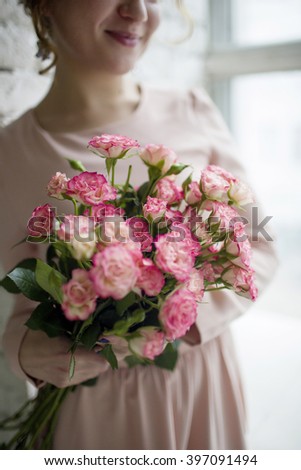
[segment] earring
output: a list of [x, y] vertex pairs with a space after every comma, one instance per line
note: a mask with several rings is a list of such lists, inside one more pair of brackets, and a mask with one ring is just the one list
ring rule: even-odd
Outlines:
[[44, 61], [50, 58], [51, 52], [51, 50], [48, 45], [51, 37], [51, 24], [50, 19], [48, 16], [42, 15], [40, 21], [41, 25], [38, 37], [40, 38], [37, 42], [37, 46], [38, 50], [37, 49], [36, 57]]
[[37, 43], [38, 50], [35, 56], [43, 61], [44, 61], [50, 58], [50, 52], [47, 46], [40, 40], [38, 40]]

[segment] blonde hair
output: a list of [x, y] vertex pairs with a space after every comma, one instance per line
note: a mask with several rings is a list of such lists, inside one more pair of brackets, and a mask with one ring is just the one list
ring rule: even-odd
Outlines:
[[185, 22], [187, 26], [187, 30], [186, 34], [182, 37], [178, 39], [172, 41], [172, 44], [177, 45], [175, 44], [179, 44], [183, 42], [191, 37], [194, 31], [195, 24], [194, 20], [189, 11], [186, 7], [185, 5], [185, 1], [183, 0], [175, 0], [175, 3], [177, 8]]

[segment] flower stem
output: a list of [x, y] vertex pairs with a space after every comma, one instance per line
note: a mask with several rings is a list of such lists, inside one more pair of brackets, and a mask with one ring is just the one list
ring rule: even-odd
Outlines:
[[156, 304], [145, 298], [144, 297], [143, 302], [149, 304], [151, 307], [156, 309], [159, 310], [160, 306], [157, 304]]
[[78, 216], [78, 208], [76, 200], [73, 198], [72, 197], [72, 202], [74, 206], [74, 215], [77, 216]]
[[60, 404], [61, 404], [65, 397], [72, 387], [68, 387], [63, 389], [55, 389], [52, 393], [50, 406], [50, 410], [48, 410], [44, 418], [40, 424], [37, 428], [30, 441], [28, 445], [28, 449], [33, 449], [35, 446], [37, 440], [45, 428], [49, 424], [52, 429], [52, 434], [48, 440], [49, 444], [51, 444], [53, 432], [54, 432], [53, 420], [57, 417], [59, 409]]
[[[17, 432], [6, 445], [8, 449], [28, 449], [51, 448], [53, 435], [60, 407], [66, 396], [75, 387], [68, 387], [63, 389], [59, 389], [51, 385], [46, 385], [34, 400], [29, 400], [11, 419], [19, 418], [19, 422], [16, 424]], [[23, 417], [27, 404], [31, 404], [33, 407], [30, 413]], [[44, 434], [48, 426], [51, 433]]]
[[127, 178], [126, 181], [126, 182], [124, 186], [124, 192], [126, 192], [128, 188], [131, 175], [132, 169], [132, 165], [129, 165]]
[[9, 428], [7, 427], [9, 424], [19, 419], [22, 415], [25, 410], [32, 404], [32, 400], [30, 399], [31, 400], [27, 400], [24, 405], [21, 406], [14, 415], [5, 419], [1, 422], [0, 423], [0, 430], [3, 429], [5, 430]]
[[213, 291], [218, 291], [223, 289], [227, 289], [227, 287], [223, 286], [222, 287], [214, 288], [207, 289], [204, 291], [208, 292]]
[[115, 168], [117, 161], [118, 160], [113, 160], [112, 164], [111, 175], [111, 184], [114, 188], [115, 182]]

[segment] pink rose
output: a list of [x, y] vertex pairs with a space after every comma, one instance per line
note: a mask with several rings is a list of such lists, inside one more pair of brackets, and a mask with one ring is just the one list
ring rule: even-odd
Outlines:
[[141, 158], [147, 165], [151, 166], [160, 167], [162, 164], [162, 174], [166, 174], [171, 167], [177, 160], [177, 156], [174, 151], [162, 145], [149, 144], [140, 150], [139, 154]]
[[254, 202], [253, 194], [252, 193], [249, 187], [244, 183], [240, 181], [233, 181], [235, 182], [231, 182], [230, 188], [228, 192], [228, 195], [231, 201], [233, 201], [236, 205], [241, 206], [247, 205], [248, 204]]
[[106, 298], [111, 297], [117, 300], [124, 298], [128, 293], [132, 291], [136, 284], [139, 274], [139, 270], [129, 250], [124, 246], [120, 244], [118, 245], [112, 245], [107, 247], [102, 251], [96, 254], [93, 258], [94, 267], [91, 268], [90, 273], [90, 278], [93, 282], [96, 293], [102, 298]]
[[197, 301], [200, 302], [202, 301], [204, 294], [204, 276], [201, 270], [197, 269], [193, 269], [190, 276], [189, 280], [186, 282], [185, 287], [194, 294]]
[[[91, 207], [91, 216], [94, 217], [95, 223], [99, 224], [99, 223], [103, 222], [106, 218], [115, 216], [119, 218], [125, 215], [125, 213], [124, 209], [120, 208], [116, 208], [114, 205], [105, 203], [100, 203]], [[90, 209], [86, 209], [83, 214], [90, 217]]]
[[247, 220], [241, 216], [234, 208], [225, 203], [215, 201], [211, 203], [210, 202], [212, 211], [209, 220], [211, 225], [214, 224], [219, 224], [218, 231], [225, 231], [233, 233], [233, 238], [242, 241], [247, 238], [244, 228], [247, 222]]
[[238, 181], [236, 177], [234, 175], [223, 168], [219, 166], [213, 164], [206, 166], [206, 170], [213, 172], [217, 175], [226, 180], [230, 183], [233, 182]]
[[93, 172], [88, 172], [86, 171], [74, 177], [68, 181], [67, 186], [67, 194], [75, 199], [80, 202], [87, 205], [96, 205], [100, 203], [105, 201], [114, 200], [117, 194], [117, 190], [108, 183], [104, 175]]
[[229, 199], [227, 194], [230, 188], [231, 183], [236, 182], [236, 178], [225, 170], [215, 165], [209, 165], [202, 171], [201, 176], [201, 191], [205, 194], [207, 198], [218, 201], [227, 202]]
[[155, 263], [163, 272], [169, 273], [175, 277], [178, 281], [183, 282], [187, 281], [189, 278], [195, 261], [195, 257], [185, 240], [179, 241], [175, 241], [176, 236], [171, 233], [159, 235], [155, 243], [156, 248]]
[[48, 196], [53, 197], [59, 199], [64, 199], [63, 196], [66, 193], [67, 189], [67, 184], [69, 180], [66, 176], [66, 174], [64, 173], [56, 172], [55, 176], [52, 177], [47, 186]]
[[102, 134], [101, 136], [95, 136], [89, 141], [88, 145], [88, 149], [99, 156], [105, 158], [120, 159], [124, 157], [130, 157], [137, 154], [140, 146], [137, 141], [127, 137], [119, 135]]
[[224, 241], [220, 241], [215, 243], [214, 243], [209, 246], [208, 247], [208, 251], [215, 254], [216, 253], [218, 253], [223, 249], [224, 245]]
[[130, 228], [127, 223], [123, 218], [118, 218], [118, 215], [113, 217], [107, 217], [103, 222], [100, 227], [99, 234], [99, 239], [98, 250], [101, 251], [107, 246], [115, 244], [119, 245], [123, 244], [132, 256], [133, 260], [137, 263], [141, 262], [142, 256], [142, 243], [132, 237], [131, 234]]
[[243, 268], [249, 268], [251, 263], [252, 254], [252, 250], [251, 245], [248, 239], [246, 239], [246, 240], [242, 242], [228, 241], [226, 244], [226, 252], [235, 257], [234, 259], [231, 259], [231, 262], [236, 265]]
[[186, 333], [195, 322], [197, 317], [197, 304], [195, 296], [191, 291], [185, 288], [182, 288], [177, 290], [169, 296], [167, 298], [163, 304], [159, 313], [159, 318], [166, 336], [166, 340], [172, 341], [185, 335]]
[[63, 221], [57, 231], [57, 235], [59, 239], [69, 244], [68, 246], [75, 259], [80, 260], [90, 260], [96, 249], [96, 242], [94, 218], [93, 217], [69, 215], [64, 217]]
[[99, 239], [100, 243], [106, 245], [110, 244], [127, 243], [130, 241], [130, 233], [129, 228], [126, 222], [122, 217], [116, 216], [106, 217], [102, 222], [99, 229]]
[[155, 190], [155, 194], [157, 198], [167, 202], [167, 204], [170, 205], [177, 203], [178, 203], [182, 200], [184, 195], [181, 187], [178, 187], [173, 180], [173, 178], [167, 177], [160, 179], [156, 186]]
[[148, 195], [146, 204], [144, 204], [143, 209], [143, 211], [144, 217], [150, 220], [154, 220], [157, 221], [163, 217], [166, 211], [167, 205], [166, 201], [163, 201], [157, 198], [153, 198], [149, 196]]
[[146, 252], [151, 252], [152, 248], [153, 238], [149, 232], [149, 226], [148, 221], [143, 218], [137, 217], [128, 218], [126, 222], [129, 227], [130, 235], [130, 239], [136, 243], [140, 243], [141, 251]]
[[139, 241], [138, 237], [139, 237], [137, 233], [136, 232], [137, 241], [140, 242], [142, 252], [152, 252], [153, 238], [150, 233], [143, 232], [143, 233], [139, 234], [141, 235], [141, 239]]
[[202, 194], [200, 190], [200, 184], [194, 181], [189, 184], [189, 189], [186, 194], [185, 199], [187, 203], [187, 204], [192, 205], [197, 203], [201, 201], [203, 195]]
[[205, 280], [208, 282], [212, 283], [216, 281], [216, 274], [214, 270], [212, 265], [208, 262], [207, 261], [203, 263], [200, 269]]
[[191, 221], [192, 227], [192, 232], [196, 238], [207, 245], [210, 245], [212, 242], [212, 236], [210, 232], [210, 230], [207, 223], [202, 221], [194, 220]]
[[139, 241], [135, 240], [131, 237], [130, 228], [126, 222], [122, 218], [114, 217], [107, 217], [100, 227], [99, 238], [98, 250], [101, 251], [107, 246], [112, 245], [118, 245], [123, 244], [128, 251], [131, 255], [136, 265], [138, 265], [142, 259], [142, 245]]
[[46, 205], [36, 207], [33, 212], [27, 224], [28, 234], [33, 237], [45, 237], [50, 235], [53, 231], [53, 225], [55, 213], [54, 209], [48, 204], [44, 204]]
[[191, 254], [195, 257], [199, 255], [201, 251], [201, 247], [200, 243], [190, 229], [190, 227], [185, 223], [179, 222], [174, 220], [170, 228], [172, 232], [170, 234], [176, 238], [176, 240], [183, 240], [183, 242], [187, 245], [187, 249], [191, 252]]
[[231, 267], [222, 275], [222, 279], [230, 286], [232, 287], [236, 293], [253, 301], [257, 299], [258, 294], [258, 290], [255, 284], [254, 274], [254, 270], [250, 269], [246, 270], [239, 267]]
[[165, 283], [164, 277], [162, 273], [159, 269], [153, 262], [153, 261], [149, 259], [143, 258], [140, 263], [139, 266], [140, 271], [137, 282], [137, 287], [141, 288], [145, 293], [146, 295], [151, 296], [157, 296], [161, 291]]
[[148, 221], [144, 218], [143, 217], [133, 216], [135, 217], [128, 218], [126, 221], [127, 224], [130, 228], [132, 233], [135, 233], [136, 231], [139, 233], [145, 232], [149, 232], [149, 225]]
[[165, 215], [165, 219], [171, 223], [176, 222], [182, 222], [183, 220], [183, 214], [181, 211], [172, 209], [173, 208], [167, 207], [167, 209]]
[[143, 358], [154, 360], [156, 356], [160, 355], [163, 351], [165, 347], [165, 338], [164, 333], [156, 328], [152, 327], [146, 327], [138, 329], [139, 336], [136, 336], [129, 340], [129, 346], [133, 353]]
[[72, 279], [67, 283], [62, 286], [63, 292], [63, 298], [62, 309], [67, 319], [72, 321], [79, 320], [85, 320], [94, 312], [96, 305], [96, 294], [94, 290], [93, 283], [90, 281], [88, 272], [81, 269], [76, 269], [72, 271]]

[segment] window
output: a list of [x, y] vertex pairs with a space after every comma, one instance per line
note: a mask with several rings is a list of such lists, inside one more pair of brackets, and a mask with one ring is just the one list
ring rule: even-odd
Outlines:
[[301, 247], [297, 240], [301, 240], [301, 216], [299, 208], [301, 200], [299, 179], [301, 175], [301, 24], [301, 0], [208, 0], [208, 6], [210, 26], [210, 41], [206, 62], [206, 80], [210, 93], [225, 117], [238, 145], [253, 186], [258, 192], [266, 210], [273, 216], [273, 224], [277, 235], [278, 249], [281, 265], [274, 283], [274, 295], [269, 296], [265, 305], [267, 309], [301, 316], [301, 311], [297, 299], [301, 277], [301, 268], [296, 259], [301, 259]]
[[301, 21], [301, 0], [207, 0], [209, 17], [210, 37], [205, 66], [205, 84], [224, 116], [237, 143], [251, 183], [263, 202], [265, 214], [273, 216], [272, 222], [277, 238], [280, 266], [266, 294], [253, 306], [251, 316], [247, 315], [232, 325], [244, 376], [249, 419], [249, 447], [257, 449], [295, 449], [301, 446], [300, 433], [301, 412], [298, 400], [301, 392], [301, 383], [299, 379], [301, 315], [300, 300], [301, 270], [301, 191]]
[[237, 44], [245, 46], [252, 45], [270, 44], [275, 43], [300, 40], [300, 30], [301, 4], [300, 0], [232, 0], [231, 4], [232, 36], [232, 41]]

